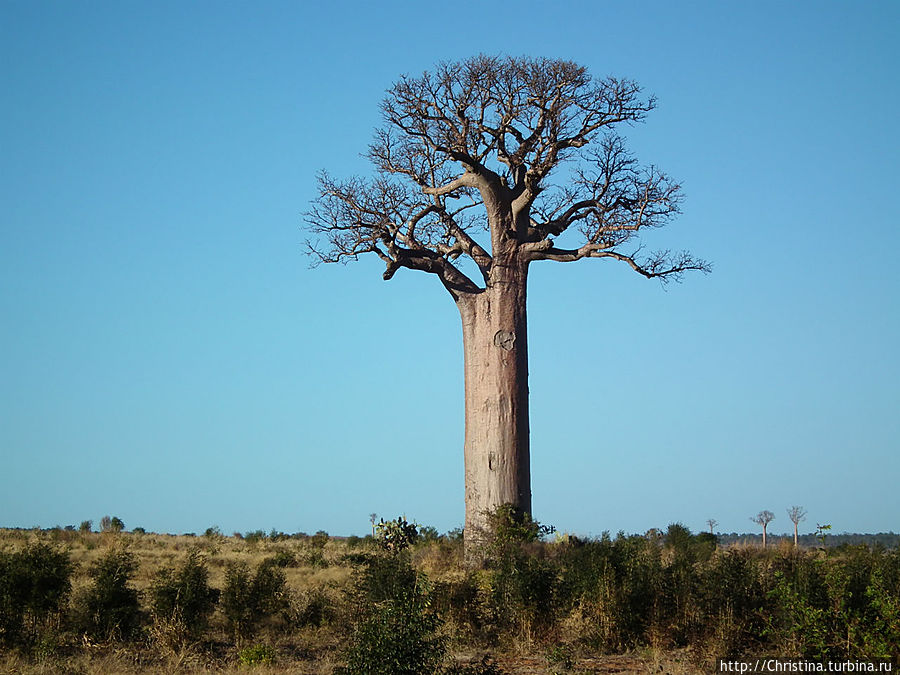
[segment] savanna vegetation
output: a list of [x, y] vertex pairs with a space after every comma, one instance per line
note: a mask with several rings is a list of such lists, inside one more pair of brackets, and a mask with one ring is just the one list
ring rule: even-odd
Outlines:
[[716, 657], [766, 655], [840, 659], [885, 657], [900, 665], [900, 550], [877, 546], [797, 547], [783, 542], [767, 547], [719, 544], [712, 533], [694, 534], [679, 523], [644, 535], [605, 535], [589, 541], [561, 535], [503, 506], [492, 515], [495, 536], [479, 569], [465, 566], [460, 532], [444, 535], [401, 519], [376, 524], [374, 536], [348, 538], [260, 531], [225, 537], [216, 527], [199, 536], [158, 535], [116, 527], [40, 530], [0, 530], [0, 672], [60, 673], [244, 671], [349, 675], [438, 673], [444, 675], [497, 675], [501, 673], [712, 672]]

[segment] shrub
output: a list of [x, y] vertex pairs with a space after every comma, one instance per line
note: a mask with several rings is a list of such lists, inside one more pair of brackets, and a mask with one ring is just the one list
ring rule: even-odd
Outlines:
[[290, 567], [296, 567], [298, 563], [294, 554], [289, 551], [279, 551], [272, 557], [268, 559], [269, 563], [277, 567], [285, 568]]
[[261, 530], [254, 530], [246, 533], [243, 537], [244, 541], [253, 546], [260, 542], [265, 541], [266, 537], [266, 533]]
[[571, 646], [563, 643], [557, 643], [551, 647], [547, 655], [547, 661], [550, 673], [553, 675], [563, 672], [568, 672], [573, 668], [575, 663], [572, 651]]
[[217, 526], [211, 526], [206, 529], [203, 536], [212, 541], [217, 542], [221, 541], [224, 537], [219, 527]]
[[429, 543], [439, 541], [441, 538], [439, 532], [434, 526], [418, 526], [419, 540], [425, 543]]
[[231, 563], [226, 570], [225, 584], [221, 594], [220, 605], [229, 626], [236, 636], [244, 636], [252, 634], [263, 619], [272, 616], [287, 607], [284, 572], [273, 564], [271, 560], [261, 562], [252, 577], [246, 563]]
[[401, 597], [405, 597], [414, 592], [420, 580], [420, 576], [410, 563], [408, 555], [388, 556], [383, 554], [375, 555], [366, 555], [362, 554], [355, 561], [361, 566], [355, 576], [353, 595], [359, 605], [366, 606]]
[[556, 530], [553, 526], [544, 525], [532, 518], [531, 514], [524, 512], [510, 504], [504, 504], [497, 507], [495, 511], [488, 514], [489, 530], [492, 534], [487, 549], [488, 559], [500, 559], [507, 555], [511, 550], [519, 548], [524, 544], [533, 543]]
[[384, 521], [383, 519], [375, 526], [376, 532], [376, 540], [383, 549], [394, 553], [404, 550], [417, 541], [419, 536], [416, 525], [408, 522], [405, 517], [401, 516], [395, 520]]
[[93, 525], [93, 520], [85, 520], [80, 523], [79, 530], [82, 533], [91, 533]]
[[193, 551], [177, 570], [165, 569], [158, 573], [151, 588], [151, 607], [158, 624], [166, 628], [169, 633], [168, 637], [174, 642], [182, 642], [187, 639], [198, 637], [206, 627], [208, 620], [218, 598], [218, 592], [208, 586], [208, 569], [197, 552]]
[[334, 609], [325, 591], [321, 588], [305, 589], [292, 599], [290, 614], [291, 623], [299, 627], [310, 626], [318, 627], [326, 623], [334, 614]]
[[432, 591], [432, 600], [435, 610], [454, 627], [455, 632], [474, 633], [481, 629], [482, 623], [479, 602], [479, 589], [477, 577], [474, 572], [469, 572], [464, 578], [435, 582]]
[[324, 555], [322, 548], [314, 548], [304, 556], [304, 563], [308, 566], [315, 568], [323, 568], [328, 567], [328, 562]]
[[464, 527], [457, 527], [448, 531], [445, 536], [451, 541], [458, 542], [462, 542], [464, 535]]
[[80, 631], [96, 639], [105, 640], [127, 640], [136, 636], [141, 625], [143, 618], [140, 608], [138, 591], [130, 586], [129, 581], [138, 567], [132, 554], [123, 550], [112, 550], [90, 567], [89, 575], [93, 582], [78, 598], [76, 604], [76, 624]]
[[498, 622], [498, 628], [505, 632], [518, 630], [526, 639], [533, 637], [534, 631], [543, 632], [550, 627], [555, 619], [557, 604], [559, 580], [557, 566], [551, 561], [526, 550], [508, 546], [499, 558], [495, 559], [489, 572], [490, 594], [490, 604], [494, 620]]
[[[73, 566], [68, 554], [45, 544], [33, 544], [18, 552], [10, 554], [0, 553], [0, 644], [14, 644], [21, 640], [30, 643], [37, 638], [40, 628], [46, 624], [53, 615], [59, 615], [70, 592]], [[25, 635], [26, 623], [29, 629]]]
[[871, 584], [866, 591], [866, 595], [874, 614], [873, 619], [862, 632], [862, 656], [869, 658], [879, 657], [893, 659], [894, 663], [900, 662], [900, 594], [895, 582], [892, 593], [884, 571], [880, 568], [874, 571], [871, 580]]
[[762, 610], [766, 602], [762, 582], [758, 555], [750, 549], [731, 549], [715, 555], [698, 573], [698, 604], [704, 617], [706, 635], [715, 642], [721, 653], [735, 653], [739, 646], [751, 644], [761, 633], [764, 627]]
[[441, 630], [443, 622], [436, 610], [435, 596], [425, 575], [417, 572], [411, 565], [408, 551], [403, 550], [393, 554], [377, 553], [366, 555], [358, 554], [355, 561], [359, 566], [355, 573], [352, 598], [356, 614], [355, 628], [345, 655], [346, 666], [335, 670], [336, 675], [424, 674], [449, 673], [469, 675], [491, 675], [499, 672], [485, 662], [482, 666], [442, 666], [446, 652], [446, 639]]
[[273, 528], [268, 535], [268, 539], [273, 542], [285, 541], [289, 539], [291, 536], [283, 532], [277, 530]]
[[687, 527], [680, 523], [676, 522], [669, 525], [664, 536], [664, 541], [666, 546], [673, 549], [677, 552], [686, 553], [690, 550], [693, 538], [693, 535]]
[[356, 627], [345, 655], [346, 666], [335, 669], [336, 675], [430, 675], [437, 672], [445, 654], [445, 641], [438, 633], [441, 623], [439, 617], [431, 610], [424, 579], [420, 577], [412, 588], [407, 588], [405, 584], [396, 584], [394, 596], [368, 606]]
[[273, 647], [263, 644], [257, 644], [255, 645], [246, 647], [240, 650], [238, 654], [239, 661], [241, 665], [252, 667], [259, 665], [271, 665], [276, 660], [276, 652]]

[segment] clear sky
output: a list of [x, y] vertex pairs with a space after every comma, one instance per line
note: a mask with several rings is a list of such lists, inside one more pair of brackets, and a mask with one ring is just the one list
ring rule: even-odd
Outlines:
[[533, 500], [536, 518], [571, 533], [640, 532], [678, 520], [697, 531], [715, 517], [720, 531], [755, 531], [748, 518], [764, 508], [774, 512], [773, 533], [791, 529], [785, 508], [798, 503], [810, 512], [804, 531], [829, 522], [836, 531], [900, 531], [900, 246], [900, 132], [900, 2], [539, 2], [415, 5], [404, 2], [43, 2], [3, 0], [0, 17], [0, 526], [51, 527], [116, 514], [130, 527], [173, 532], [250, 529], [365, 534], [371, 512], [450, 529], [463, 523], [463, 383], [460, 317], [435, 277], [405, 270], [383, 283], [378, 260], [309, 269], [302, 224], [321, 168], [339, 177], [369, 172], [363, 153], [379, 120], [379, 101], [397, 76], [482, 52], [572, 59], [599, 76], [629, 76], [659, 98], [659, 108], [627, 136], [636, 155], [682, 181], [687, 199], [682, 217], [647, 241], [654, 248], [687, 248], [716, 267], [665, 288], [609, 261], [533, 265], [529, 288]]

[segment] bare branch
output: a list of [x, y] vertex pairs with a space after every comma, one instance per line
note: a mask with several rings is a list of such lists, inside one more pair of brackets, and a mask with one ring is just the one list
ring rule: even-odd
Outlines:
[[687, 252], [672, 253], [668, 251], [655, 252], [643, 260], [638, 260], [637, 253], [625, 254], [610, 249], [615, 243], [601, 243], [587, 244], [577, 249], [562, 249], [551, 246], [544, 248], [536, 246], [532, 248], [531, 260], [549, 260], [557, 262], [572, 262], [585, 258], [611, 258], [626, 263], [635, 271], [647, 278], [657, 278], [664, 282], [680, 279], [686, 271], [700, 271], [708, 274], [712, 268], [710, 263], [693, 257]]
[[[593, 79], [584, 67], [564, 60], [479, 56], [462, 61], [441, 63], [433, 72], [401, 77], [388, 91], [381, 107], [385, 125], [377, 131], [368, 153], [378, 172], [373, 182], [323, 180], [321, 195], [306, 218], [318, 240], [309, 247], [321, 262], [345, 261], [370, 252], [389, 262], [390, 277], [401, 266], [437, 273], [458, 288], [466, 287], [451, 264], [463, 255], [474, 261], [487, 285], [494, 260], [517, 258], [519, 250], [527, 260], [571, 261], [605, 257], [621, 260], [643, 275], [670, 280], [689, 270], [709, 271], [709, 265], [686, 254], [661, 253], [638, 259], [643, 232], [665, 225], [680, 211], [681, 186], [653, 166], [643, 167], [627, 152], [623, 139], [612, 131], [616, 125], [641, 122], [656, 104], [634, 81], [616, 78]], [[573, 161], [571, 177], [556, 187], [544, 183], [562, 161]], [[573, 248], [559, 248], [553, 240], [578, 233]], [[479, 230], [490, 229], [490, 248], [478, 242]]]
[[450, 261], [464, 253], [471, 255], [479, 266], [490, 265], [490, 258], [449, 214], [441, 203], [426, 203], [407, 188], [385, 179], [365, 182], [358, 178], [339, 183], [323, 173], [319, 178], [321, 194], [305, 217], [311, 232], [320, 238], [306, 243], [309, 252], [317, 262], [344, 262], [357, 259], [360, 254], [373, 253], [386, 263], [385, 280], [392, 278], [398, 269], [404, 267], [436, 274], [451, 294], [476, 293], [482, 290]]

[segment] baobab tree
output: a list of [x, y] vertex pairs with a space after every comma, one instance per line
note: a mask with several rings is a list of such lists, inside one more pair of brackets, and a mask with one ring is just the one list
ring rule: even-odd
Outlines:
[[668, 222], [680, 210], [681, 187], [656, 168], [640, 166], [614, 128], [642, 121], [655, 106], [655, 98], [642, 96], [639, 86], [628, 79], [594, 79], [583, 66], [562, 60], [482, 56], [436, 66], [434, 72], [402, 77], [388, 90], [381, 107], [384, 120], [367, 152], [374, 166], [374, 177], [337, 179], [324, 172], [319, 176], [319, 194], [306, 216], [311, 235], [309, 250], [316, 262], [345, 262], [369, 253], [385, 262], [384, 279], [389, 281], [401, 268], [433, 274], [453, 299], [462, 320], [465, 382], [465, 542], [469, 557], [489, 532], [488, 514], [508, 503], [520, 513], [531, 512], [526, 299], [527, 276], [531, 263], [607, 259], [623, 263], [644, 277], [669, 281], [691, 270], [708, 271], [708, 264], [684, 252], [661, 251], [645, 254], [641, 235]]
[[715, 519], [711, 518], [706, 521], [706, 522], [709, 528], [709, 530], [710, 534], [714, 534], [714, 529], [718, 523], [719, 522]]
[[757, 524], [762, 526], [763, 532], [762, 538], [764, 549], [767, 545], [767, 525], [775, 518], [774, 513], [768, 510], [762, 510], [755, 516], [750, 519]]
[[798, 547], [798, 528], [799, 522], [805, 520], [807, 513], [803, 507], [794, 505], [787, 510], [790, 519], [794, 525], [794, 546]]

